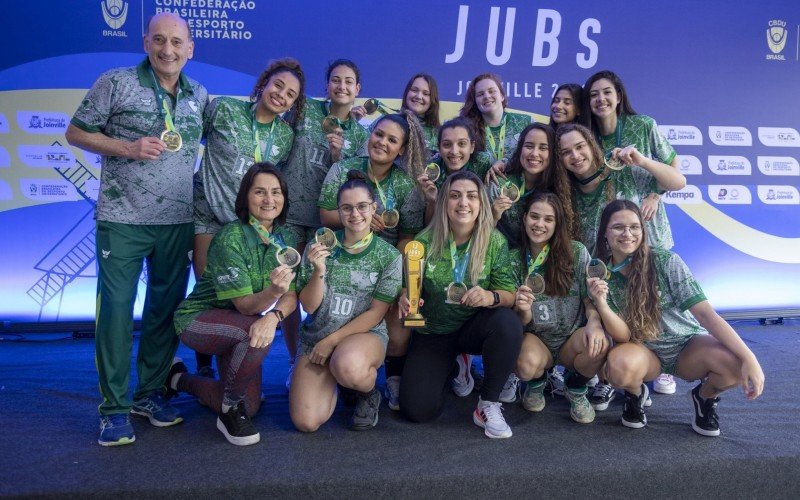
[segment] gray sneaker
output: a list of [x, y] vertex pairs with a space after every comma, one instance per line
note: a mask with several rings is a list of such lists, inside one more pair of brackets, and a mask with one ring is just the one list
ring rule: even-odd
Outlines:
[[544, 409], [546, 401], [544, 394], [545, 385], [546, 385], [545, 381], [541, 381], [537, 383], [530, 382], [526, 383], [522, 399], [522, 405], [525, 410], [533, 412], [540, 412]]
[[595, 410], [589, 402], [587, 398], [587, 390], [585, 387], [576, 392], [566, 387], [564, 391], [565, 397], [570, 401], [570, 416], [575, 422], [587, 424], [593, 422], [595, 418]]
[[509, 376], [499, 396], [500, 402], [507, 403], [512, 403], [516, 401], [517, 397], [517, 391], [520, 380], [513, 371]]
[[381, 395], [377, 388], [374, 388], [366, 395], [359, 393], [355, 409], [350, 421], [350, 430], [362, 431], [363, 430], [369, 430], [375, 427], [378, 423], [379, 411], [381, 400]]

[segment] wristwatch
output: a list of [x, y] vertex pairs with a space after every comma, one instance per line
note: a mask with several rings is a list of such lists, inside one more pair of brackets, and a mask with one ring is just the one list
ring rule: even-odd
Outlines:
[[499, 304], [500, 302], [500, 296], [498, 292], [496, 291], [492, 291], [493, 297], [493, 304], [491, 305], [495, 306]]
[[284, 315], [282, 311], [278, 309], [273, 309], [268, 312], [268, 313], [272, 313], [276, 315], [279, 319], [279, 322], [282, 322], [284, 319]]

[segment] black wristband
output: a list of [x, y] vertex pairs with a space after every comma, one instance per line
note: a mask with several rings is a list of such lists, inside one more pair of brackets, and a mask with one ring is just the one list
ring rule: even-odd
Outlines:
[[268, 312], [274, 314], [279, 318], [279, 322], [282, 322], [284, 319], [284, 315], [281, 310], [277, 309], [273, 309]]
[[492, 291], [493, 297], [494, 297], [494, 301], [492, 305], [495, 306], [499, 304], [500, 302], [500, 296], [498, 292], [496, 291]]

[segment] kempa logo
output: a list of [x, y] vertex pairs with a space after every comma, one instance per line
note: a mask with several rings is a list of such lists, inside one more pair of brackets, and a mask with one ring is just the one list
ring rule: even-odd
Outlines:
[[782, 20], [770, 20], [768, 23], [768, 28], [766, 31], [768, 46], [772, 53], [766, 55], [766, 59], [771, 60], [785, 60], [785, 56], [781, 53], [784, 49], [788, 36], [788, 32], [786, 29], [787, 22]]
[[128, 10], [128, 5], [126, 1], [118, 0], [105, 0], [101, 3], [101, 7], [105, 21], [110, 28], [117, 29], [123, 26], [126, 21]]

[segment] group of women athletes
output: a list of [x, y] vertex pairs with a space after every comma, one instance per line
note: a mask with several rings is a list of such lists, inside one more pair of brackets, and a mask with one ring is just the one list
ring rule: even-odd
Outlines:
[[[716, 407], [721, 392], [740, 384], [750, 400], [761, 394], [765, 377], [754, 355], [712, 308], [681, 258], [669, 250], [673, 241], [660, 194], [686, 185], [675, 165], [675, 153], [649, 116], [635, 114], [621, 80], [609, 70], [594, 74], [584, 85], [564, 84], [552, 96], [550, 124], [533, 123], [529, 116], [508, 111], [502, 82], [495, 74], [481, 74], [471, 81], [459, 116], [440, 124], [437, 83], [429, 74], [414, 74], [404, 89], [401, 109], [395, 114], [378, 101], [355, 107], [361, 88], [360, 71], [350, 59], [333, 60], [326, 71], [327, 95], [323, 101], [305, 97], [305, 76], [297, 60], [283, 59], [271, 63], [257, 80], [249, 103], [221, 96], [206, 109], [205, 124], [206, 149], [195, 183], [195, 289], [176, 311], [175, 322], [182, 341], [201, 355], [216, 356], [219, 378], [191, 374], [177, 358], [167, 381], [169, 390], [189, 392], [218, 414], [217, 426], [229, 442], [239, 445], [255, 444], [261, 438], [251, 419], [261, 404], [261, 366], [280, 324], [292, 364], [289, 398], [290, 416], [297, 430], [313, 433], [331, 417], [340, 394], [355, 404], [349, 426], [358, 431], [376, 426], [382, 397], [376, 386], [378, 368], [385, 363], [387, 405], [417, 423], [438, 417], [448, 388], [465, 397], [473, 388], [467, 362], [470, 355], [483, 355], [484, 378], [472, 420], [492, 439], [513, 435], [503, 416], [502, 403], [516, 400], [518, 382], [525, 410], [542, 412], [547, 369], [564, 366], [564, 391], [573, 421], [589, 423], [611, 398], [589, 401], [587, 384], [596, 374], [605, 386], [625, 390], [622, 424], [634, 428], [646, 426], [647, 382], [671, 374], [700, 382], [691, 392], [694, 430], [703, 435], [719, 435]], [[410, 330], [402, 326], [411, 304], [403, 279], [402, 249], [413, 238], [426, 248], [420, 306], [426, 325]], [[381, 111], [368, 131], [357, 119]], [[298, 300], [308, 315], [300, 326]], [[198, 367], [209, 366], [209, 359], [198, 359]]]

